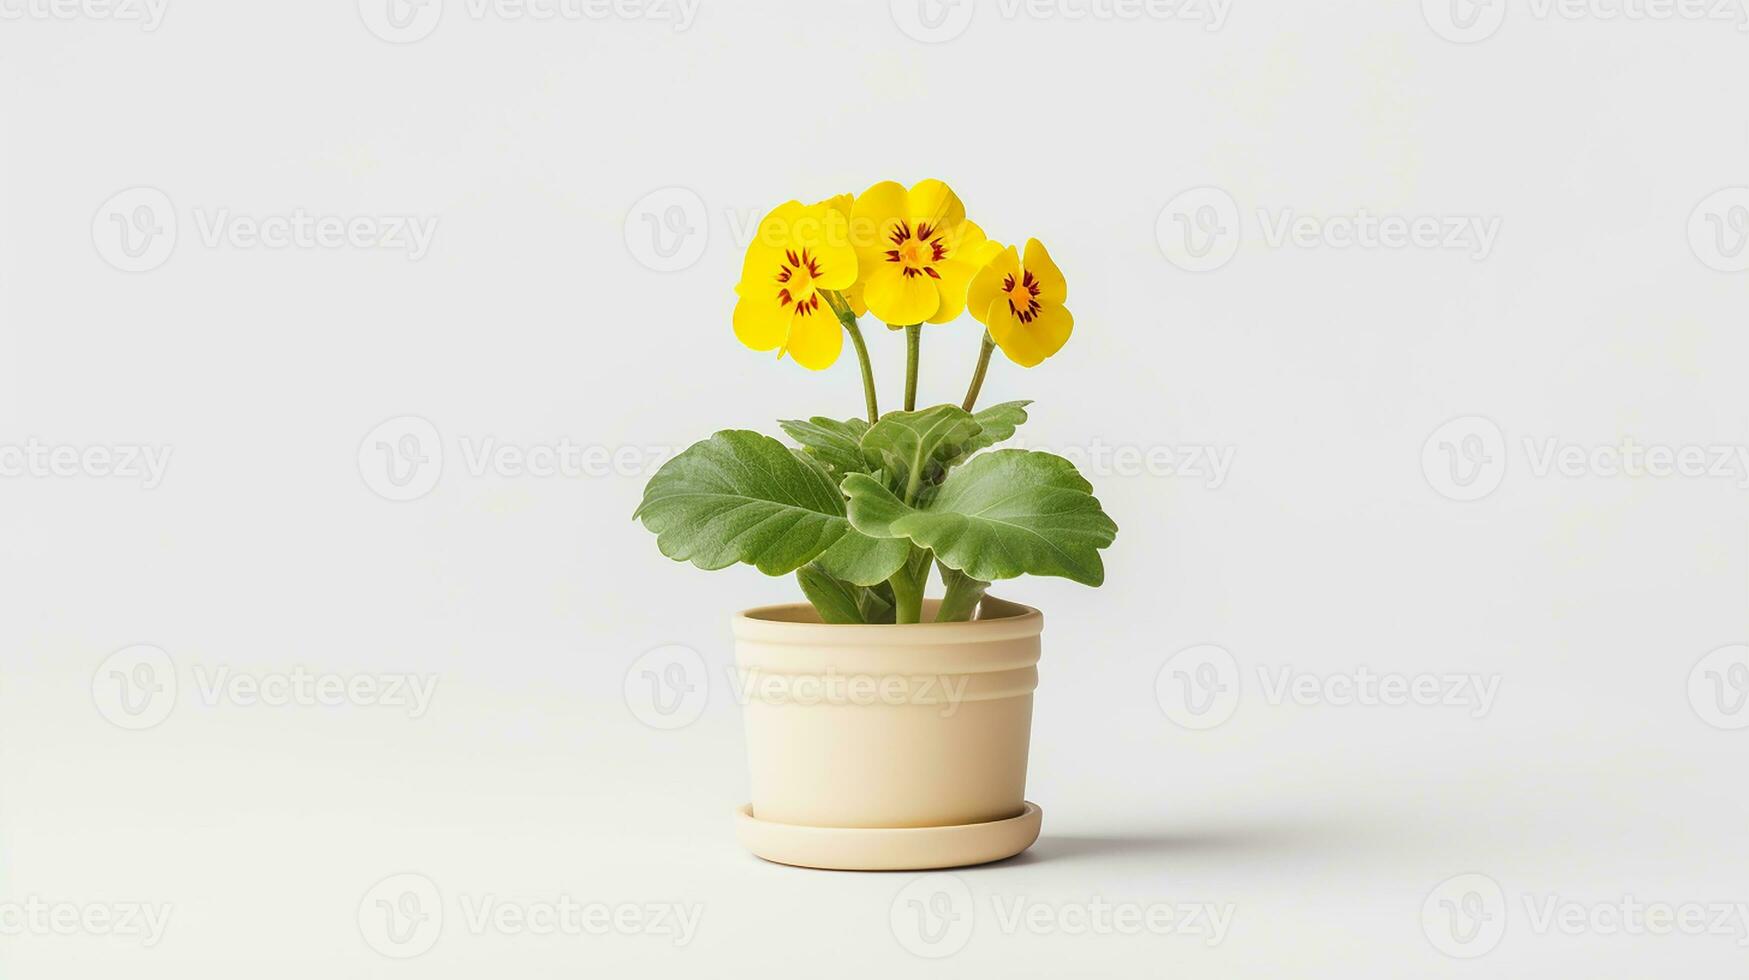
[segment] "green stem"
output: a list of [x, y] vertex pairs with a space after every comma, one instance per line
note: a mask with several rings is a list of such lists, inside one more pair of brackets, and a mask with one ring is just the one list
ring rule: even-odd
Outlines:
[[871, 425], [878, 421], [879, 413], [876, 387], [869, 353], [853, 312], [840, 292], [829, 291], [825, 293], [829, 303], [850, 337], [859, 360], [864, 390], [867, 416]]
[[908, 562], [906, 566], [901, 568], [889, 579], [895, 598], [895, 624], [914, 624], [920, 622], [923, 593], [922, 582], [919, 577], [914, 575]]
[[986, 330], [983, 336], [981, 350], [978, 362], [962, 407], [967, 412], [971, 412], [981, 390], [996, 343]]
[[951, 571], [943, 566], [943, 577], [945, 584], [944, 596], [935, 618], [935, 622], [955, 622], [969, 620], [984, 596], [988, 584], [960, 573]]
[[920, 352], [922, 325], [918, 324], [905, 327], [907, 335], [907, 370], [904, 405], [905, 411], [914, 411], [916, 404], [916, 392]]

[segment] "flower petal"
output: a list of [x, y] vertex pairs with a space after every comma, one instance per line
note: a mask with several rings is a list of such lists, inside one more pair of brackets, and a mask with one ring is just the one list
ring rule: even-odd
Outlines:
[[839, 210], [825, 204], [810, 210], [809, 218], [800, 225], [798, 240], [819, 262], [820, 271], [815, 284], [821, 288], [839, 290], [849, 287], [857, 279], [858, 261], [856, 253], [850, 246], [848, 218]]
[[934, 280], [926, 276], [905, 276], [896, 267], [888, 265], [865, 278], [864, 296], [870, 311], [891, 326], [907, 326], [928, 321], [940, 307], [941, 299]]
[[822, 370], [832, 365], [840, 354], [843, 344], [843, 331], [841, 326], [824, 305], [811, 313], [795, 316], [789, 328], [788, 341], [785, 350], [801, 365], [811, 370]]
[[1065, 302], [1067, 291], [1066, 279], [1049, 255], [1042, 243], [1035, 238], [1027, 241], [1023, 263], [1025, 270], [1033, 274], [1042, 289], [1038, 297], [1041, 303], [1047, 306], [1060, 306]]
[[908, 195], [908, 217], [918, 225], [926, 223], [936, 230], [957, 230], [966, 220], [965, 208], [958, 197], [944, 182], [934, 179], [927, 179], [913, 186]]
[[1009, 359], [1023, 367], [1033, 367], [1061, 349], [1072, 331], [1072, 316], [1061, 306], [1046, 307], [1029, 323], [1022, 323], [1012, 312], [1006, 298], [999, 297], [987, 310], [987, 323], [991, 336]]
[[854, 202], [854, 196], [847, 193], [832, 196], [832, 197], [818, 203], [825, 206], [841, 212], [848, 221]]
[[762, 218], [745, 252], [741, 280], [743, 284], [771, 282], [779, 270], [785, 248], [789, 245], [796, 218], [804, 209], [798, 201], [789, 201], [775, 208]]
[[932, 323], [946, 323], [958, 318], [966, 308], [968, 288], [978, 268], [971, 263], [954, 259], [944, 259], [933, 266], [940, 278], [936, 285], [941, 298], [939, 309], [926, 321]]
[[864, 287], [864, 282], [860, 280], [843, 291], [843, 295], [855, 316], [860, 317], [867, 314], [868, 308], [863, 295]]
[[[1006, 277], [1016, 273], [1019, 268], [1019, 258], [1015, 249], [1011, 246], [994, 253], [974, 276], [969, 286], [967, 304], [975, 318], [989, 326], [992, 322], [989, 318], [992, 303], [1001, 297], [1002, 286]], [[1005, 298], [999, 312], [1004, 316], [1008, 315]]]
[[875, 266], [885, 260], [885, 251], [891, 247], [889, 236], [893, 228], [902, 221], [907, 221], [907, 193], [902, 185], [890, 180], [872, 186], [856, 198], [852, 206], [850, 230], [851, 242], [857, 253], [862, 274], [866, 277]]
[[738, 289], [741, 293], [733, 313], [733, 327], [737, 338], [750, 349], [764, 351], [776, 349], [784, 343], [792, 313], [790, 309], [776, 301], [775, 290], [768, 293]]
[[1034, 340], [1046, 359], [1060, 350], [1071, 336], [1073, 328], [1073, 317], [1063, 305], [1045, 304], [1030, 324], [1025, 324], [1024, 328]]
[[1003, 250], [1002, 245], [989, 239], [976, 223], [967, 220], [960, 228], [955, 241], [948, 249], [948, 257], [968, 262], [976, 268], [984, 265]]

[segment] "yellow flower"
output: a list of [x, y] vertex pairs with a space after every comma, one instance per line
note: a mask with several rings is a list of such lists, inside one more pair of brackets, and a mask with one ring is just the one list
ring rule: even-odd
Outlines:
[[892, 326], [950, 322], [964, 311], [968, 285], [977, 269], [980, 246], [988, 241], [981, 228], [966, 219], [964, 205], [947, 185], [934, 179], [922, 181], [908, 190], [894, 181], [877, 183], [855, 199], [851, 213], [851, 229], [861, 278], [849, 297], [856, 313], [865, 308]]
[[974, 317], [985, 324], [991, 336], [1009, 358], [1024, 367], [1033, 367], [1060, 350], [1072, 332], [1073, 319], [1065, 306], [1067, 282], [1043, 245], [1036, 239], [1028, 239], [1023, 260], [1012, 245], [1004, 249], [978, 271], [969, 288], [968, 304]]
[[849, 194], [807, 207], [793, 200], [766, 215], [746, 252], [733, 319], [734, 332], [741, 342], [753, 350], [779, 350], [779, 358], [788, 353], [807, 369], [822, 370], [835, 362], [843, 347], [843, 327], [821, 291], [846, 289], [856, 281], [858, 263], [848, 235]]

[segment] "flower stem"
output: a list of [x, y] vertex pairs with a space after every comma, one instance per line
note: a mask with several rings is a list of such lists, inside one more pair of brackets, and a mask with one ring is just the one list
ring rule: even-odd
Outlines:
[[948, 622], [967, 621], [977, 609], [989, 584], [978, 580], [942, 565], [941, 572], [945, 585], [945, 593], [935, 618], [935, 622]]
[[905, 327], [907, 338], [907, 369], [904, 405], [905, 411], [914, 411], [916, 404], [916, 392], [920, 354], [920, 345], [922, 330], [921, 323]]
[[980, 355], [969, 388], [962, 405], [964, 411], [971, 412], [980, 393], [996, 342], [986, 330], [983, 336]]
[[853, 312], [840, 293], [827, 293], [828, 301], [850, 337], [859, 360], [864, 390], [868, 421], [872, 425], [878, 421], [879, 415], [876, 387], [869, 353]]
[[895, 600], [895, 624], [913, 624], [920, 623], [923, 593], [923, 584], [912, 571], [908, 563], [906, 567], [902, 567], [888, 580], [893, 589]]

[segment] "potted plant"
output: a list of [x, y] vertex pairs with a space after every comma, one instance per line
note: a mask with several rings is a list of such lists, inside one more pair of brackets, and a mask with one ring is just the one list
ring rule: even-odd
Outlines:
[[[847, 335], [861, 364], [865, 418], [816, 417], [778, 423], [797, 447], [751, 430], [723, 430], [672, 458], [650, 480], [637, 513], [666, 556], [710, 570], [746, 563], [771, 576], [794, 574], [807, 602], [748, 610], [733, 619], [738, 672], [743, 688], [752, 801], [740, 811], [739, 836], [759, 856], [787, 864], [842, 869], [932, 868], [987, 862], [1023, 851], [1037, 838], [1042, 812], [1023, 795], [1042, 618], [1037, 610], [986, 595], [990, 582], [1026, 575], [1059, 576], [1097, 587], [1116, 528], [1071, 462], [1049, 453], [996, 448], [1027, 419], [1026, 401], [976, 408], [993, 351], [1027, 368], [1059, 351], [1072, 330], [1064, 277], [1037, 239], [1021, 250], [989, 240], [945, 183], [927, 179], [908, 189], [890, 181], [808, 206], [792, 200], [764, 216], [745, 255], [732, 326], [743, 344], [819, 371], [836, 362]], [[963, 402], [916, 408], [922, 334], [967, 312], [983, 325], [981, 349]], [[904, 409], [880, 412], [870, 355], [858, 322], [869, 313], [906, 336]], [[925, 598], [933, 569], [942, 583], [940, 598]]]

